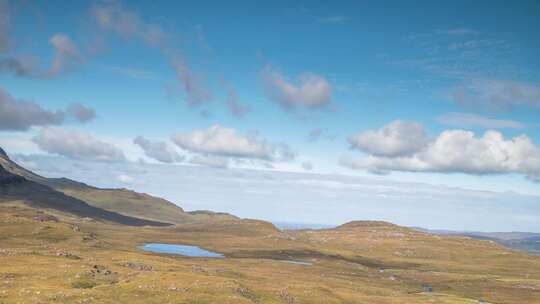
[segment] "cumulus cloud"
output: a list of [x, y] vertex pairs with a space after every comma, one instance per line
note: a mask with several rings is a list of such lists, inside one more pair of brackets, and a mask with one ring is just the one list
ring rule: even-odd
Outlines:
[[287, 145], [282, 143], [276, 144], [269, 143], [254, 136], [247, 136], [239, 134], [235, 129], [215, 125], [205, 129], [196, 130], [189, 132], [176, 134], [172, 139], [175, 144], [181, 148], [190, 152], [225, 157], [248, 158], [277, 161], [286, 161], [294, 159], [295, 154]]
[[152, 141], [145, 138], [141, 136], [139, 136], [134, 139], [134, 144], [138, 145], [144, 151], [145, 155], [151, 158], [164, 163], [169, 163], [180, 162], [184, 160], [184, 157], [180, 155], [170, 147], [166, 142], [162, 141]]
[[229, 165], [229, 159], [227, 158], [217, 156], [207, 155], [196, 155], [189, 160], [190, 163], [209, 167], [220, 168], [227, 168]]
[[428, 141], [428, 138], [422, 125], [414, 122], [406, 122], [397, 120], [391, 123], [378, 130], [370, 130], [349, 137], [349, 141], [351, 148], [360, 150], [372, 155], [393, 157], [398, 156], [404, 156], [413, 154], [424, 148]]
[[83, 131], [71, 130], [53, 127], [45, 127], [31, 140], [43, 150], [49, 153], [61, 155], [72, 159], [97, 161], [116, 162], [126, 161], [125, 155], [122, 150], [111, 144], [100, 140], [96, 138], [92, 135]]
[[500, 119], [496, 119], [490, 118], [475, 114], [467, 113], [460, 113], [454, 112], [452, 113], [448, 113], [437, 117], [437, 121], [443, 124], [458, 127], [477, 127], [497, 129], [502, 129], [506, 128], [513, 129], [520, 129], [526, 127], [522, 123], [512, 120]]
[[481, 137], [477, 137], [473, 132], [461, 130], [446, 130], [436, 138], [413, 153], [402, 155], [391, 155], [371, 154], [357, 159], [343, 158], [339, 161], [342, 165], [355, 169], [362, 169], [377, 173], [385, 173], [391, 171], [426, 172], [459, 173], [483, 175], [492, 174], [519, 173], [524, 175], [531, 180], [538, 181], [540, 176], [540, 149], [525, 135], [518, 136], [510, 139], [505, 139], [501, 133], [493, 130], [486, 131]]
[[463, 86], [455, 88], [451, 93], [451, 97], [457, 104], [467, 106], [480, 106], [498, 110], [509, 110], [517, 106], [521, 106], [540, 107], [540, 85], [504, 80], [487, 80], [475, 80]]
[[332, 91], [330, 83], [323, 77], [319, 75], [311, 73], [305, 73], [298, 76], [295, 82], [288, 80], [285, 76], [269, 67], [262, 70], [262, 77], [266, 93], [269, 98], [279, 103], [285, 110], [293, 110], [298, 108], [313, 109], [321, 108], [327, 106], [331, 101], [332, 97], [331, 91]]
[[76, 120], [83, 123], [88, 122], [92, 120], [96, 117], [96, 113], [94, 109], [78, 103], [74, 103], [69, 106], [67, 110], [67, 113]]

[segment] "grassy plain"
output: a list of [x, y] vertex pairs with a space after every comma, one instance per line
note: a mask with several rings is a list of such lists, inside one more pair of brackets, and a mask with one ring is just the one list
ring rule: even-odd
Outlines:
[[[322, 230], [280, 231], [270, 224], [263, 221], [215, 219], [205, 222], [162, 227], [132, 227], [80, 218], [53, 210], [38, 210], [16, 202], [2, 202], [0, 206], [0, 303], [182, 303], [189, 304], [224, 303], [352, 303], [378, 304], [403, 303], [478, 303], [481, 298], [487, 303], [540, 303], [540, 258], [509, 250], [490, 242], [464, 238], [435, 236], [382, 222], [355, 222], [333, 229]], [[225, 259], [193, 258], [143, 252], [137, 247], [147, 242], [192, 244], [227, 255]], [[283, 260], [298, 260], [310, 262], [312, 266], [287, 263]], [[422, 284], [431, 285], [433, 292], [423, 292]]]

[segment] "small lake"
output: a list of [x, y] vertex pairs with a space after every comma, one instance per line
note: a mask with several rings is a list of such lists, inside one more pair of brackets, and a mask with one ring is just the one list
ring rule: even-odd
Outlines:
[[222, 258], [226, 257], [222, 254], [213, 252], [205, 250], [197, 246], [170, 244], [154, 243], [150, 243], [142, 246], [140, 248], [145, 251], [156, 253], [160, 253], [173, 254], [185, 256], [190, 257], [199, 257]]

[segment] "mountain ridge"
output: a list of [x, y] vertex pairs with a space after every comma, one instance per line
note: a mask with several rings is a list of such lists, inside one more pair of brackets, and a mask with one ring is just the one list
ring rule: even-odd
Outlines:
[[238, 220], [238, 217], [226, 213], [207, 211], [195, 211], [187, 212], [177, 205], [162, 198], [155, 197], [145, 193], [141, 193], [127, 189], [100, 188], [66, 178], [48, 178], [35, 173], [19, 165], [10, 158], [4, 149], [0, 148], [0, 164], [6, 171], [23, 178], [30, 182], [45, 186], [60, 193], [86, 203], [91, 206], [130, 217], [142, 219], [152, 222], [157, 222], [173, 224], [178, 224], [188, 222], [192, 222], [214, 220]]

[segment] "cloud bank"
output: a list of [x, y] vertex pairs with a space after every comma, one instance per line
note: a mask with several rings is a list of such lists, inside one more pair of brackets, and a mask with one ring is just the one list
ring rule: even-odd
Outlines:
[[406, 122], [397, 120], [391, 123], [378, 130], [371, 130], [350, 136], [348, 140], [350, 144], [351, 148], [360, 150], [376, 156], [382, 156], [393, 157], [411, 155], [423, 149], [429, 140], [422, 125], [414, 122]]
[[215, 125], [205, 129], [194, 130], [190, 132], [178, 133], [172, 137], [172, 141], [179, 147], [190, 152], [221, 157], [243, 158], [264, 160], [271, 161], [286, 161], [294, 159], [295, 155], [286, 144], [279, 144], [270, 143], [255, 136], [248, 136], [239, 134], [235, 129]]
[[117, 162], [124, 162], [126, 158], [122, 150], [111, 144], [100, 140], [96, 138], [92, 135], [83, 131], [71, 130], [53, 127], [46, 127], [41, 129], [39, 133], [31, 140], [43, 150], [49, 153], [63, 156], [72, 159], [94, 161]]
[[357, 177], [336, 175], [236, 169], [220, 170], [208, 166], [198, 167], [181, 165], [173, 166], [127, 162], [119, 163], [85, 162], [63, 158], [46, 156], [25, 157], [26, 162], [34, 162], [38, 173], [46, 176], [59, 177], [63, 176], [101, 187], [126, 187], [125, 183], [116, 178], [121, 175], [130, 176], [125, 181], [136, 181], [136, 190], [169, 199], [187, 210], [199, 210], [204, 209], [227, 212], [243, 217], [256, 218], [280, 222], [303, 223], [340, 224], [353, 220], [384, 220], [402, 225], [441, 229], [488, 231], [525, 231], [540, 232], [540, 209], [538, 196], [523, 195], [512, 192], [497, 192], [481, 191], [421, 183], [412, 183], [376, 177]]
[[170, 147], [169, 147], [167, 143], [163, 141], [152, 141], [145, 138], [141, 136], [139, 136], [134, 139], [133, 143], [139, 146], [144, 151], [145, 155], [157, 161], [165, 163], [169, 163], [180, 162], [184, 160], [184, 157], [180, 155]]
[[498, 131], [488, 130], [481, 136], [476, 136], [473, 132], [461, 130], [445, 130], [434, 139], [421, 145], [410, 146], [402, 143], [415, 140], [421, 132], [411, 137], [409, 133], [391, 132], [385, 132], [380, 130], [391, 129], [401, 124], [394, 122], [379, 130], [366, 133], [371, 141], [360, 141], [359, 148], [368, 154], [357, 159], [343, 158], [339, 162], [344, 166], [354, 169], [362, 169], [377, 173], [385, 173], [391, 171], [422, 172], [459, 173], [482, 175], [493, 174], [521, 174], [533, 181], [540, 181], [540, 150], [526, 135], [522, 135], [507, 139]]

